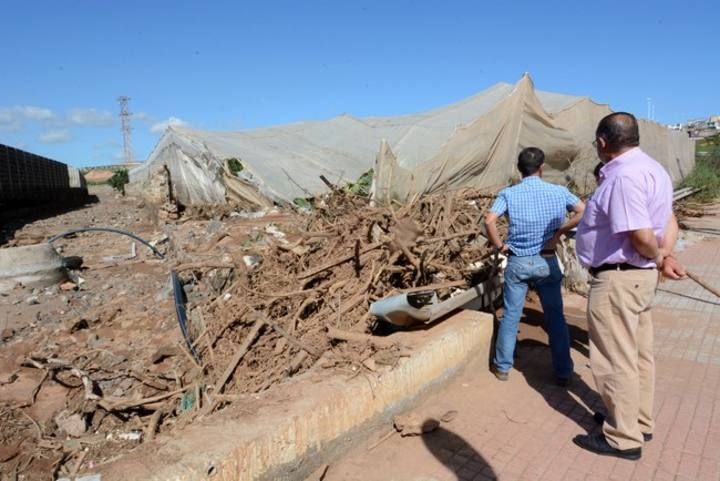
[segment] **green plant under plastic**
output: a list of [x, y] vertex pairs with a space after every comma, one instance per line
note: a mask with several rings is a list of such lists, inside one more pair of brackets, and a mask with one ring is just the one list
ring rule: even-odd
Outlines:
[[227, 159], [228, 167], [233, 175], [237, 176], [239, 172], [241, 172], [244, 168], [240, 160], [236, 158], [229, 158]]
[[356, 182], [346, 184], [345, 190], [351, 193], [362, 196], [369, 196], [374, 174], [374, 172], [372, 168], [361, 175]]

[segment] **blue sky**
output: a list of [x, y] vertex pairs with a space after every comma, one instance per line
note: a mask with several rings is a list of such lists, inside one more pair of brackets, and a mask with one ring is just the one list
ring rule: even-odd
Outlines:
[[122, 149], [116, 97], [131, 96], [134, 154], [145, 160], [169, 120], [208, 130], [236, 130], [306, 119], [322, 119], [345, 113], [360, 115], [400, 114], [429, 109], [469, 96], [497, 82], [516, 82], [527, 70], [539, 89], [588, 96], [615, 108], [647, 116], [647, 97], [654, 99], [656, 120], [669, 123], [720, 113], [720, 36], [720, 2], [706, 1], [504, 1], [188, 1], [6, 0], [3, 4], [3, 26], [0, 30], [0, 141], [78, 166], [117, 163]]

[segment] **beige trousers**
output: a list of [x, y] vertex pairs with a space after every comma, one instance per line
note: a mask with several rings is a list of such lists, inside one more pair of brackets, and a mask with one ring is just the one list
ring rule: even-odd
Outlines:
[[605, 271], [592, 278], [587, 311], [590, 347], [590, 364], [598, 391], [607, 409], [608, 416], [602, 429], [610, 445], [621, 450], [642, 447], [642, 433], [653, 433], [654, 360], [653, 351], [653, 328], [650, 308], [654, 297], [658, 279], [657, 271], [652, 268], [622, 271]]

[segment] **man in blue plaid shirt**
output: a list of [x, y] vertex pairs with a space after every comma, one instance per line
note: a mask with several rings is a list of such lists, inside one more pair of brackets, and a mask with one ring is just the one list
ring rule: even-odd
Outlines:
[[[528, 147], [519, 154], [517, 167], [523, 178], [521, 182], [500, 192], [484, 220], [489, 240], [499, 250], [508, 255], [503, 294], [504, 312], [499, 326], [492, 371], [499, 380], [505, 381], [512, 366], [519, 321], [521, 317], [528, 288], [532, 286], [537, 290], [542, 306], [551, 349], [554, 370], [558, 385], [567, 386], [573, 371], [573, 364], [570, 355], [569, 333], [563, 311], [561, 292], [562, 273], [555, 252], [556, 245], [562, 236], [579, 224], [585, 205], [565, 187], [542, 181], [544, 154], [539, 148]], [[508, 239], [504, 244], [498, 235], [496, 223], [498, 218], [506, 214], [509, 221]], [[571, 219], [565, 220], [569, 210], [575, 213]]]

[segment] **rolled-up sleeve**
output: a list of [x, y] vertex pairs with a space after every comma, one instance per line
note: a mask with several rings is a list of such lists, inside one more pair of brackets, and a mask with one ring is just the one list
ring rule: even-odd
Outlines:
[[564, 189], [564, 196], [565, 206], [568, 211], [573, 210], [576, 205], [580, 202], [580, 199], [566, 188], [562, 188]]
[[496, 198], [489, 211], [499, 216], [504, 215], [507, 211], [507, 201], [505, 197], [504, 193], [501, 192]]
[[614, 179], [608, 205], [608, 216], [610, 220], [611, 231], [613, 235], [625, 232], [649, 228], [652, 228], [652, 224], [648, 210], [647, 203], [648, 202], [647, 195], [643, 186], [633, 179], [629, 177], [619, 177]]

